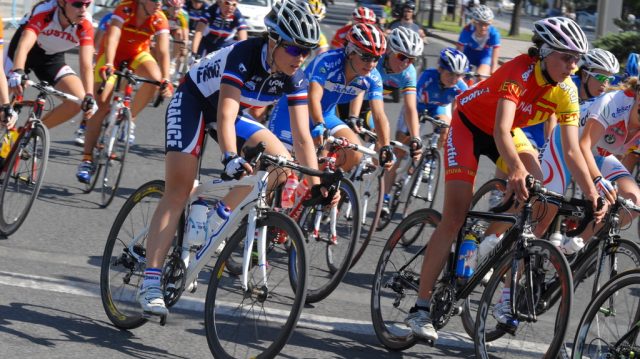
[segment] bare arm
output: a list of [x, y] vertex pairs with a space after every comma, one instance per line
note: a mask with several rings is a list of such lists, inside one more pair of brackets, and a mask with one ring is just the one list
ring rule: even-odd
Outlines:
[[417, 111], [417, 105], [416, 94], [406, 94], [404, 97], [404, 118], [411, 137], [420, 137], [419, 119]]
[[169, 33], [165, 32], [160, 34], [156, 36], [156, 47], [158, 51], [159, 62], [159, 66], [162, 73], [162, 79], [170, 79], [170, 48]]
[[237, 152], [236, 134], [234, 124], [239, 111], [241, 91], [237, 88], [223, 83], [220, 87], [217, 115], [217, 125], [218, 141], [222, 152]]
[[[8, 85], [6, 76], [2, 75], [0, 77], [0, 105], [4, 105], [9, 103], [9, 98]], [[0, 73], [4, 75], [4, 66], [3, 62], [4, 60], [3, 56], [0, 56]]]
[[104, 44], [104, 48], [105, 64], [114, 64], [116, 51], [120, 40], [123, 23], [121, 21], [112, 18], [110, 21], [110, 25], [107, 30], [105, 37]]
[[500, 48], [498, 47], [494, 47], [492, 52], [491, 67], [491, 74], [492, 74], [498, 69], [499, 65], [498, 61], [499, 57], [499, 52]]
[[518, 200], [524, 202], [528, 196], [528, 192], [526, 188], [525, 179], [529, 173], [520, 159], [518, 155], [510, 132], [512, 128], [516, 109], [516, 103], [505, 99], [498, 99], [494, 130], [493, 134], [496, 146], [501, 156], [509, 168], [508, 181], [508, 189], [516, 194]]
[[94, 80], [93, 61], [94, 47], [90, 45], [85, 46], [81, 46], [79, 50], [79, 60], [81, 80], [85, 91], [85, 93], [91, 93], [93, 88]]
[[191, 49], [192, 53], [196, 54], [203, 36], [203, 33], [208, 25], [206, 23], [202, 22], [198, 22], [194, 34], [191, 46]]
[[[289, 110], [294, 150], [296, 154], [296, 157], [302, 165], [315, 169], [317, 169], [317, 159], [315, 147], [310, 132], [308, 118], [309, 111], [307, 105], [298, 105], [296, 106], [290, 106]], [[320, 184], [320, 178], [309, 175], [308, 179], [311, 185], [316, 185]]]
[[13, 69], [24, 69], [26, 64], [27, 56], [28, 54], [35, 44], [37, 39], [37, 35], [33, 30], [25, 29], [22, 34], [15, 52], [13, 60]]
[[373, 117], [376, 133], [378, 136], [378, 146], [385, 146], [390, 144], [390, 129], [388, 119], [384, 111], [384, 107], [383, 100], [379, 99], [369, 101]]
[[237, 40], [239, 41], [243, 41], [247, 39], [248, 37], [248, 32], [246, 30], [242, 30], [238, 32], [237, 36]]
[[313, 124], [324, 123], [324, 119], [321, 106], [321, 101], [324, 91], [322, 85], [316, 82], [310, 82], [308, 92], [309, 110]]

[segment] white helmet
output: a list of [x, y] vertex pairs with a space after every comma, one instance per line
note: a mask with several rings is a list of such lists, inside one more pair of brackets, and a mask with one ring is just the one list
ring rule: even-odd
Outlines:
[[474, 20], [482, 22], [489, 22], [493, 20], [494, 19], [494, 15], [492, 9], [485, 5], [479, 5], [473, 7], [471, 15]]
[[418, 33], [408, 28], [400, 26], [392, 30], [389, 36], [389, 46], [394, 52], [403, 54], [409, 57], [415, 58], [422, 55], [424, 46], [423, 41]]
[[320, 39], [320, 27], [318, 21], [311, 11], [308, 5], [301, 5], [292, 0], [283, 0], [275, 2], [271, 10], [265, 17], [264, 21], [266, 26], [270, 33], [270, 36], [275, 36], [279, 39], [307, 48], [313, 48], [317, 47]]
[[588, 69], [599, 69], [604, 71], [608, 73], [615, 74], [619, 72], [620, 68], [619, 62], [615, 56], [611, 52], [598, 48], [590, 50], [582, 57], [581, 67], [585, 67]]
[[544, 42], [554, 50], [561, 51], [569, 51], [584, 54], [588, 51], [588, 41], [586, 36], [578, 24], [574, 21], [565, 17], [551, 17], [536, 21], [534, 24], [534, 33], [540, 37]]

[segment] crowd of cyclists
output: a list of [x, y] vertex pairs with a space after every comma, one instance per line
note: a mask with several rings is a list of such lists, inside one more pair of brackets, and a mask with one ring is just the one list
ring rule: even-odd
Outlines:
[[[389, 215], [389, 192], [401, 160], [419, 160], [423, 147], [418, 117], [424, 112], [451, 125], [442, 135], [440, 146], [444, 155], [445, 183], [442, 219], [433, 233], [424, 256], [417, 300], [405, 322], [419, 338], [435, 341], [439, 337], [430, 316], [431, 299], [435, 285], [471, 203], [480, 155], [488, 156], [497, 166], [496, 176], [508, 179], [507, 192], [523, 203], [528, 197], [526, 178], [531, 174], [553, 192], [564, 193], [573, 180], [592, 204], [595, 221], [600, 222], [619, 194], [640, 205], [640, 189], [628, 169], [637, 159], [629, 155], [640, 143], [638, 62], [636, 53], [629, 56], [622, 76], [618, 59], [609, 51], [591, 47], [582, 29], [571, 18], [553, 17], [535, 21], [530, 51], [499, 65], [500, 34], [492, 25], [493, 11], [485, 5], [475, 6], [455, 48], [445, 48], [439, 53], [436, 67], [417, 70], [412, 64], [425, 50], [424, 30], [413, 22], [415, 3], [403, 2], [401, 17], [385, 29], [379, 28], [375, 13], [366, 7], [355, 7], [351, 22], [338, 30], [329, 42], [319, 27], [327, 9], [321, 0], [278, 0], [264, 20], [267, 32], [250, 38], [236, 0], [218, 0], [211, 5], [202, 0], [121, 0], [94, 31], [88, 0], [47, 0], [36, 3], [14, 34], [0, 63], [6, 76], [0, 76], [1, 121], [8, 127], [14, 126], [17, 116], [11, 105], [11, 95], [23, 94], [25, 81], [31, 75], [83, 100], [80, 104], [65, 101], [47, 113], [42, 122], [51, 129], [81, 114], [83, 119], [76, 142], [85, 149], [76, 174], [78, 182], [89, 183], [95, 170], [93, 151], [115, 87], [114, 71], [125, 66], [140, 76], [162, 83], [161, 87], [141, 83], [131, 104], [134, 121], [158, 91], [167, 101], [165, 135], [165, 192], [151, 220], [146, 251], [146, 268], [138, 299], [144, 313], [167, 315], [161, 281], [165, 259], [197, 176], [203, 141], [210, 128], [219, 147], [223, 179], [238, 179], [254, 171], [242, 156], [243, 149], [266, 143], [266, 153], [296, 160], [306, 167], [318, 169], [316, 146], [328, 135], [362, 145], [361, 129], [373, 130], [377, 135], [378, 162], [385, 170], [383, 215]], [[402, 107], [394, 137], [383, 99], [390, 88], [402, 93]], [[518, 323], [511, 313], [510, 288], [505, 284], [501, 302], [491, 312], [499, 323], [516, 328]], [[553, 243], [567, 255], [577, 252], [599, 229], [593, 226], [579, 236]], [[338, 203], [340, 194], [311, 176], [307, 180], [333, 207]], [[246, 187], [235, 187], [222, 200], [231, 212], [249, 192]], [[360, 162], [362, 153], [345, 150], [338, 162], [346, 173]], [[552, 206], [534, 228], [535, 236], [544, 237], [556, 213]], [[77, 47], [79, 56], [79, 74], [67, 64], [64, 54]], [[408, 153], [391, 146], [392, 137], [408, 146]], [[474, 84], [464, 80], [471, 71], [478, 75]], [[496, 227], [486, 234], [500, 236], [505, 229]], [[271, 183], [284, 183], [286, 176], [270, 177]], [[135, 141], [134, 124], [130, 126], [129, 142]], [[635, 216], [624, 213], [622, 222], [629, 223]]]

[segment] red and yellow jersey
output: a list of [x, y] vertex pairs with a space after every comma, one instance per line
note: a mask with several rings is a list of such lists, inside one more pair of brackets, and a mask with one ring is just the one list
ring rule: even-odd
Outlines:
[[152, 36], [164, 33], [169, 33], [169, 24], [167, 19], [161, 9], [150, 16], [141, 24], [136, 24], [136, 10], [138, 4], [136, 0], [123, 0], [115, 9], [111, 20], [113, 25], [114, 20], [122, 22], [122, 28], [121, 35], [116, 53], [116, 59], [131, 59], [143, 52], [149, 51], [150, 40]]
[[577, 88], [569, 76], [562, 82], [555, 85], [546, 81], [542, 72], [540, 60], [523, 54], [504, 64], [489, 78], [464, 92], [457, 97], [457, 106], [470, 121], [484, 132], [492, 135], [495, 123], [498, 99], [506, 99], [514, 102], [517, 106], [512, 129], [518, 127], [523, 128], [547, 121], [551, 115], [555, 114], [560, 125], [578, 126], [579, 120], [579, 105]]

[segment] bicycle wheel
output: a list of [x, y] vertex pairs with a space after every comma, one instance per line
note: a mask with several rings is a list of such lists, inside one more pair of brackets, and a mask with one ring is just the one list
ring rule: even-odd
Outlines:
[[6, 236], [10, 235], [17, 231], [25, 220], [40, 190], [46, 170], [49, 154], [49, 133], [46, 127], [40, 123], [36, 122], [30, 131], [22, 133], [17, 140], [4, 167], [6, 171], [1, 179], [0, 200], [0, 233]]
[[[307, 303], [314, 303], [322, 300], [332, 293], [347, 273], [360, 233], [360, 206], [356, 191], [351, 181], [345, 178], [341, 180], [339, 189], [341, 198], [339, 204], [333, 208], [316, 205], [303, 208], [299, 223], [304, 235], [306, 248], [309, 260], [308, 285]], [[336, 244], [332, 244], [333, 229], [335, 225]]]
[[104, 309], [111, 322], [117, 327], [123, 329], [132, 329], [143, 325], [147, 320], [143, 318], [142, 309], [136, 299], [136, 295], [144, 276], [147, 233], [151, 219], [159, 201], [164, 193], [164, 181], [156, 180], [147, 183], [138, 188], [127, 200], [117, 215], [109, 233], [102, 258], [100, 280], [101, 296]]
[[497, 206], [502, 200], [506, 190], [507, 182], [503, 179], [495, 178], [488, 181], [475, 191], [471, 203], [470, 208], [475, 211], [486, 212], [490, 212], [491, 208]]
[[129, 129], [131, 125], [131, 114], [127, 108], [122, 108], [121, 112], [109, 135], [106, 139], [105, 158], [105, 163], [102, 169], [101, 184], [101, 207], [104, 208], [110, 204], [114, 197], [121, 179], [125, 163], [125, 159], [129, 149], [129, 139], [130, 133]]
[[[371, 311], [374, 330], [381, 343], [390, 350], [404, 350], [414, 345], [417, 340], [410, 328], [404, 324], [404, 320], [416, 301], [422, 264], [424, 257], [424, 252], [433, 231], [440, 221], [441, 216], [437, 211], [430, 209], [421, 209], [411, 214], [400, 223], [392, 233], [383, 250], [376, 267], [371, 299]], [[419, 239], [412, 241], [410, 246], [401, 245], [403, 236], [416, 236], [415, 232], [419, 232]]]
[[358, 195], [362, 203], [360, 235], [360, 246], [356, 250], [350, 265], [350, 269], [354, 267], [361, 257], [368, 246], [374, 234], [379, 223], [384, 196], [383, 190], [384, 186], [384, 171], [379, 169], [380, 173], [377, 171], [365, 176], [360, 180], [354, 182], [358, 189]]
[[[595, 283], [595, 275], [598, 270], [597, 264], [598, 246], [594, 247], [590, 253], [580, 253], [578, 254], [588, 256], [574, 272], [573, 276], [574, 286], [574, 296], [577, 298], [592, 298], [594, 295], [594, 284], [599, 289], [603, 287], [606, 283], [618, 274], [633, 269], [640, 267], [640, 247], [633, 241], [617, 238], [612, 244], [604, 249], [606, 254], [601, 269], [597, 283]], [[563, 351], [564, 357], [570, 357], [570, 350], [574, 344], [570, 341], [577, 330], [577, 325], [585, 311], [588, 304], [576, 300], [572, 307], [570, 324]]]
[[[267, 282], [263, 283], [263, 266], [258, 265], [257, 261], [250, 263], [247, 289], [242, 289], [242, 276], [236, 276], [225, 272], [224, 267], [229, 257], [245, 239], [245, 235], [233, 235], [216, 262], [211, 277], [205, 300], [205, 325], [207, 340], [213, 356], [217, 358], [271, 358], [276, 356], [284, 346], [293, 332], [303, 307], [306, 291], [307, 258], [302, 234], [295, 222], [285, 215], [277, 212], [267, 212], [257, 219], [257, 228], [266, 227], [267, 233], [274, 232], [286, 233], [286, 241], [281, 244], [277, 241], [267, 240], [266, 273]], [[290, 279], [293, 270], [297, 279], [296, 286], [291, 286]], [[244, 225], [239, 231], [247, 233]]]
[[92, 151], [92, 156], [94, 163], [95, 169], [91, 176], [90, 182], [85, 184], [83, 190], [84, 194], [90, 193], [94, 189], [100, 178], [101, 171], [104, 166], [106, 162], [106, 147], [105, 143], [108, 141], [107, 128], [107, 119], [101, 126], [100, 134], [97, 142]]
[[439, 183], [441, 160], [438, 150], [431, 153], [425, 153], [411, 178], [410, 186], [405, 203], [403, 213], [403, 218], [418, 209], [425, 208], [433, 208], [435, 197]]
[[[476, 320], [476, 332], [474, 337], [476, 356], [481, 358], [498, 357], [516, 357], [555, 358], [563, 345], [571, 309], [573, 294], [573, 283], [568, 262], [562, 253], [549, 242], [541, 240], [532, 240], [527, 247], [522, 250], [522, 257], [514, 264], [515, 250], [510, 252], [501, 259], [483, 294]], [[506, 335], [492, 343], [489, 354], [486, 340], [488, 332], [502, 329], [492, 314], [497, 304], [501, 302], [504, 283], [515, 284], [511, 289], [516, 296], [516, 302], [512, 306], [521, 314], [518, 316], [519, 324], [513, 335]], [[559, 288], [560, 292], [559, 300], [552, 304], [543, 299], [547, 287]], [[509, 275], [511, 268], [520, 268], [514, 283]]]
[[640, 316], [640, 298], [638, 294], [640, 290], [640, 270], [636, 269], [618, 275], [608, 282], [604, 286], [590, 302], [578, 326], [574, 341], [573, 352], [573, 358], [634, 358], [640, 350], [640, 344], [638, 340]]

